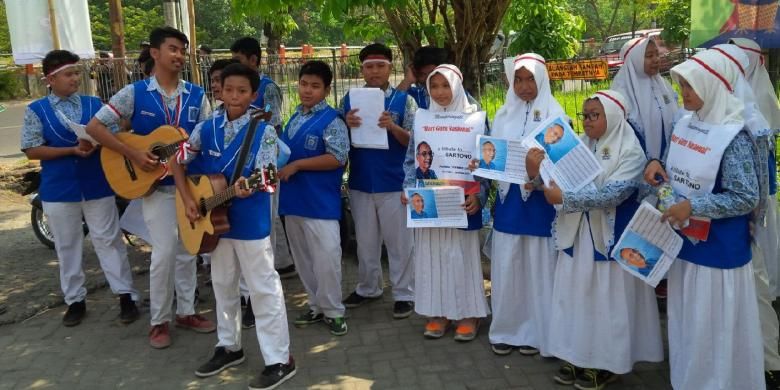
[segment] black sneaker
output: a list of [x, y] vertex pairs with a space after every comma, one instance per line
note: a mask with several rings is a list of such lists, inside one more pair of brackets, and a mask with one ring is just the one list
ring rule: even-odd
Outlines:
[[579, 390], [601, 390], [607, 387], [607, 385], [617, 380], [618, 376], [610, 371], [595, 369], [585, 369], [582, 375], [577, 377], [574, 387]]
[[323, 321], [324, 316], [322, 313], [316, 314], [311, 310], [301, 315], [294, 320], [294, 325], [297, 327], [304, 327], [318, 322]]
[[244, 362], [245, 358], [243, 350], [234, 351], [230, 351], [223, 347], [217, 347], [213, 355], [210, 360], [198, 368], [195, 372], [196, 376], [203, 378], [215, 375], [230, 367], [238, 365]]
[[563, 385], [573, 385], [579, 376], [581, 376], [584, 370], [567, 362], [562, 366], [561, 366], [557, 373], [553, 376], [553, 380], [557, 383]]
[[360, 295], [356, 292], [352, 292], [347, 298], [342, 301], [346, 308], [355, 308], [360, 306], [370, 301], [371, 301], [376, 299], [380, 297], [365, 297]]
[[342, 336], [348, 334], [348, 329], [347, 324], [344, 317], [338, 317], [332, 318], [328, 317], [324, 317], [324, 321], [328, 326], [332, 335], [338, 336]]
[[502, 356], [511, 354], [512, 350], [515, 348], [514, 346], [502, 343], [497, 343], [495, 344], [491, 344], [491, 348], [493, 352], [497, 355], [498, 355]]
[[780, 371], [765, 371], [765, 375], [766, 389], [769, 390], [780, 390]]
[[75, 302], [69, 305], [68, 309], [63, 317], [62, 321], [64, 326], [69, 327], [75, 326], [80, 324], [86, 313], [86, 308], [85, 301], [83, 300], [78, 302]]
[[409, 301], [397, 301], [394, 303], [393, 314], [394, 319], [401, 319], [409, 317], [413, 311], [413, 302]]
[[277, 387], [294, 376], [297, 372], [294, 360], [291, 356], [287, 364], [282, 364], [282, 363], [266, 366], [260, 375], [254, 380], [250, 382], [249, 387], [250, 390], [270, 390]]
[[290, 264], [292, 265], [282, 268], [276, 270], [279, 275], [281, 279], [287, 279], [292, 278], [298, 275], [296, 268], [294, 264]]
[[517, 348], [519, 353], [526, 356], [531, 356], [535, 355], [539, 353], [539, 351], [537, 348], [530, 346], [520, 346]]
[[131, 294], [128, 293], [120, 295], [120, 313], [119, 318], [121, 323], [125, 324], [129, 324], [137, 320], [140, 316], [139, 311], [135, 303], [132, 299]]
[[249, 329], [255, 327], [255, 317], [253, 311], [251, 301], [248, 297], [246, 300], [246, 306], [242, 314], [242, 327], [245, 329]]

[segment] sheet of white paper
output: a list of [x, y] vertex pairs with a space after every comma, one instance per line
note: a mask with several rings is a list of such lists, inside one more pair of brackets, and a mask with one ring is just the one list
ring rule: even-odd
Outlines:
[[82, 125], [78, 123], [72, 121], [68, 121], [68, 124], [71, 130], [76, 134], [79, 139], [83, 139], [92, 143], [94, 147], [100, 144], [85, 131], [86, 125]]
[[667, 222], [661, 222], [661, 212], [648, 203], [643, 202], [630, 221], [624, 232], [613, 249], [611, 255], [623, 269], [650, 285], [655, 287], [664, 276], [682, 248], [683, 240]]
[[547, 119], [523, 140], [524, 145], [529, 148], [539, 148], [545, 151], [546, 156], [541, 165], [542, 178], [548, 186], [550, 180], [554, 180], [561, 189], [565, 191], [577, 192], [592, 181], [602, 172], [602, 168], [595, 156], [584, 144], [572, 129], [566, 120], [561, 117]]
[[352, 146], [359, 148], [384, 149], [388, 149], [388, 131], [378, 126], [379, 119], [384, 110], [384, 92], [378, 88], [350, 88], [349, 95], [351, 108], [360, 110], [356, 113], [361, 119], [361, 126], [350, 129]]
[[[524, 185], [529, 180], [525, 165], [525, 160], [529, 149], [525, 146], [521, 140], [510, 140], [487, 136], [479, 136], [477, 140], [475, 156], [480, 161], [478, 167], [473, 173], [476, 176]], [[489, 153], [492, 148], [495, 157], [490, 161], [486, 160], [482, 150]]]
[[467, 214], [462, 206], [464, 199], [464, 191], [462, 187], [450, 186], [440, 187], [408, 188], [404, 189], [409, 202], [407, 208], [407, 228], [429, 228], [433, 227], [464, 228], [468, 226]]

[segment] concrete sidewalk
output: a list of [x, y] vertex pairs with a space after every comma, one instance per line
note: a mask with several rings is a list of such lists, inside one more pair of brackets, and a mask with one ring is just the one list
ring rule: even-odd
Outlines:
[[[197, 379], [193, 371], [209, 358], [217, 339], [215, 334], [202, 335], [172, 327], [173, 346], [164, 350], [155, 350], [147, 345], [148, 308], [144, 308], [141, 320], [127, 326], [117, 323], [118, 302], [108, 289], [101, 289], [87, 297], [88, 316], [82, 324], [73, 328], [64, 328], [60, 321], [66, 307], [60, 306], [20, 323], [0, 327], [0, 389], [106, 389], [113, 388], [154, 389], [246, 389], [250, 379], [262, 369], [263, 363], [258, 350], [254, 330], [244, 331], [243, 339], [247, 362], [212, 378]], [[487, 336], [488, 324], [483, 323], [478, 339], [467, 344], [453, 341], [451, 333], [441, 340], [427, 340], [422, 337], [424, 319], [416, 315], [404, 320], [392, 320], [392, 302], [388, 288], [383, 299], [348, 312], [349, 335], [341, 337], [331, 336], [323, 324], [298, 330], [291, 325], [292, 350], [298, 366], [298, 374], [280, 389], [440, 389], [563, 389], [572, 388], [553, 384], [551, 377], [560, 365], [556, 360], [521, 356], [518, 352], [501, 358], [491, 352]], [[667, 364], [638, 364], [633, 374], [623, 376], [611, 389], [669, 389]], [[306, 309], [304, 290], [298, 278], [284, 281], [289, 321]], [[355, 259], [347, 258], [344, 262], [344, 293], [348, 293], [354, 285], [357, 268]], [[207, 300], [198, 307], [213, 320], [214, 303], [210, 289], [201, 285], [201, 294]], [[138, 288], [148, 297], [148, 275], [138, 275], [135, 280]]]

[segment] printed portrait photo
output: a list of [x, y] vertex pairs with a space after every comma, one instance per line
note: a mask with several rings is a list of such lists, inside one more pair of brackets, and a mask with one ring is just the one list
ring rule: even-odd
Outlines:
[[500, 171], [505, 171], [507, 152], [507, 143], [505, 140], [491, 139], [482, 139], [480, 143], [480, 147], [478, 151], [479, 157], [479, 168]]
[[577, 145], [576, 135], [572, 131], [567, 132], [562, 121], [558, 119], [547, 127], [545, 130], [538, 134], [535, 138], [543, 147], [548, 158], [554, 163], [556, 163], [565, 155]]
[[434, 195], [433, 190], [416, 188], [414, 189], [407, 189], [408, 206], [411, 214], [411, 219], [425, 219], [436, 218], [438, 217], [436, 209], [435, 195]]
[[648, 242], [638, 235], [631, 231], [628, 231], [618, 246], [617, 251], [620, 257], [615, 259], [644, 276], [648, 276], [653, 269], [663, 253], [661, 249]]

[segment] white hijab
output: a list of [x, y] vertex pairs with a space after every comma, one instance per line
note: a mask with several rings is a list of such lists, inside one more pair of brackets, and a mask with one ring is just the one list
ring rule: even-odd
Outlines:
[[[533, 53], [528, 53], [504, 60], [505, 72], [509, 85], [504, 104], [496, 113], [492, 129], [492, 135], [499, 138], [512, 139], [521, 139], [531, 132], [543, 121], [551, 117], [565, 116], [564, 110], [552, 95], [548, 74], [545, 63], [545, 59], [540, 55]], [[534, 77], [538, 91], [537, 96], [533, 101], [527, 102], [520, 99], [515, 93], [513, 87], [515, 72], [522, 68], [527, 69]], [[499, 195], [503, 200], [511, 187], [509, 182], [499, 182]], [[524, 187], [520, 186], [524, 201], [530, 194]], [[541, 121], [534, 121], [537, 117]]]
[[768, 135], [771, 131], [768, 123], [758, 106], [751, 86], [745, 77], [745, 70], [749, 68], [749, 60], [744, 50], [733, 44], [720, 44], [712, 47], [711, 49], [719, 53], [728, 59], [731, 64], [738, 70], [736, 83], [734, 87], [734, 95], [743, 103], [744, 107], [742, 114], [746, 126], [754, 140], [758, 137]]
[[678, 106], [675, 93], [670, 84], [659, 74], [648, 76], [644, 70], [645, 53], [648, 45], [654, 38], [639, 37], [626, 42], [621, 49], [620, 58], [624, 63], [616, 75], [610, 88], [621, 93], [632, 107], [628, 117], [633, 121], [641, 126], [639, 130], [643, 137], [649, 158], [661, 158], [661, 148], [663, 139], [669, 140], [672, 130], [672, 125]]
[[682, 78], [688, 82], [696, 93], [703, 101], [703, 106], [697, 111], [691, 114], [697, 116], [700, 121], [712, 124], [745, 124], [742, 117], [743, 103], [733, 94], [735, 86], [738, 80], [738, 71], [725, 56], [715, 50], [707, 50], [697, 54], [690, 59], [672, 68], [670, 72], [673, 79], [677, 82]]
[[[601, 138], [594, 140], [584, 134], [580, 138], [596, 156], [604, 171], [592, 182], [596, 188], [601, 190], [609, 182], [637, 182], [641, 177], [646, 161], [645, 154], [632, 128], [626, 120], [630, 111], [630, 105], [627, 99], [617, 91], [609, 90], [597, 92], [588, 99], [597, 99], [602, 105], [606, 114], [607, 130]], [[593, 209], [588, 211], [589, 221], [595, 249], [600, 253], [608, 257], [607, 251], [614, 243], [615, 208], [607, 209]], [[583, 213], [579, 212], [564, 214], [559, 213], [555, 220], [556, 244], [559, 250], [571, 247], [574, 243]]]
[[767, 70], [765, 68], [760, 46], [755, 42], [749, 39], [743, 38], [734, 38], [729, 41], [735, 44], [739, 47], [744, 50], [749, 60], [749, 65], [745, 70], [745, 77], [752, 87], [756, 102], [761, 112], [768, 122], [772, 130], [776, 130], [780, 129], [780, 106], [778, 106], [778, 100], [771, 83]]
[[463, 80], [461, 72], [455, 65], [447, 64], [442, 64], [435, 68], [429, 75], [426, 81], [427, 92], [431, 90], [430, 85], [431, 78], [436, 74], [440, 74], [445, 77], [452, 91], [452, 99], [449, 105], [445, 106], [440, 105], [431, 97], [429, 110], [435, 112], [445, 111], [471, 113], [477, 111], [477, 105], [469, 103], [464, 89], [462, 84]]

